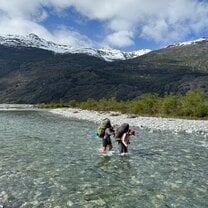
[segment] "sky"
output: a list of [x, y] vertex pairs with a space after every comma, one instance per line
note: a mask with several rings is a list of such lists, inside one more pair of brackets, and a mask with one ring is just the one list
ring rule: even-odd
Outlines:
[[179, 42], [194, 40], [203, 37], [208, 37], [208, 0], [0, 0], [0, 35], [12, 34], [17, 35], [26, 35], [33, 33], [40, 37], [57, 43], [70, 45], [74, 47], [114, 48], [124, 51], [132, 51], [142, 49], [148, 49], [155, 50]]

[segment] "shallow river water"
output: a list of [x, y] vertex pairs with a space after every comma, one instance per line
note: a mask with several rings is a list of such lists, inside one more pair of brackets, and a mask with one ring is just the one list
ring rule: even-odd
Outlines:
[[65, 208], [69, 207], [80, 208], [84, 207], [89, 208], [95, 207], [134, 208], [140, 207], [144, 208], [165, 207], [204, 208], [208, 207], [208, 138], [199, 135], [183, 134], [173, 134], [169, 132], [152, 132], [136, 129], [136, 135], [131, 141], [128, 155], [119, 155], [116, 142], [112, 139], [114, 147], [112, 153], [100, 154], [101, 140], [92, 136], [92, 132], [96, 130], [96, 123], [71, 119], [51, 114], [46, 111], [9, 110], [0, 112], [0, 207], [9, 208]]

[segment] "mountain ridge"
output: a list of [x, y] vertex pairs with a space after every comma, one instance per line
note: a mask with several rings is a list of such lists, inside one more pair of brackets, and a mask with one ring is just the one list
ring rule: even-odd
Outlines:
[[184, 46], [185, 46], [198, 43], [204, 41], [208, 41], [208, 37], [201, 37], [203, 38], [196, 39], [194, 40], [181, 42], [177, 43], [167, 46], [167, 48], [171, 47]]
[[30, 47], [39, 48], [51, 51], [62, 54], [63, 53], [71, 53], [75, 54], [80, 53], [86, 54], [100, 58], [104, 59], [106, 61], [125, 60], [134, 58], [145, 54], [150, 52], [151, 50], [147, 49], [143, 49], [135, 51], [129, 52], [123, 52], [119, 50], [115, 49], [107, 48], [102, 48], [98, 49], [92, 48], [75, 48], [69, 45], [59, 44], [55, 43], [51, 41], [48, 41], [42, 38], [41, 38], [35, 34], [32, 33], [26, 36], [16, 35], [10, 35], [0, 36], [0, 45], [2, 45], [10, 47]]
[[201, 42], [206, 41], [208, 42], [208, 37], [204, 37], [197, 39], [188, 41], [180, 42], [166, 46], [166, 47], [155, 50], [145, 49], [135, 50], [137, 51], [124, 52], [117, 49], [107, 48], [101, 48], [99, 49], [82, 47], [80, 48], [76, 48], [69, 45], [64, 44], [60, 44], [50, 41], [44, 39], [33, 33], [29, 33], [31, 34], [25, 36], [21, 35], [13, 35], [9, 34], [5, 35], [0, 35], [0, 45], [2, 45], [10, 47], [32, 47], [52, 51], [55, 53], [71, 53], [76, 54], [81, 53], [100, 58], [104, 59], [106, 61], [125, 60], [137, 58], [137, 57], [142, 56], [151, 52], [166, 48], [181, 47], [196, 44]]

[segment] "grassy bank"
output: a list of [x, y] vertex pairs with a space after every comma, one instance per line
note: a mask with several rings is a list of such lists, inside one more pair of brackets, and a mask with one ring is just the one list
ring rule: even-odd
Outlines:
[[78, 102], [74, 100], [71, 100], [67, 102], [63, 102], [61, 99], [59, 102], [39, 104], [37, 107], [42, 108], [61, 108], [65, 107], [76, 108], [99, 111], [118, 111], [122, 113], [139, 114], [137, 115], [154, 116], [170, 117], [183, 118], [190, 118], [197, 119], [195, 118], [204, 119], [208, 119], [208, 95], [198, 90], [196, 91], [189, 92], [184, 96], [173, 96], [169, 95], [164, 97], [160, 97], [155, 94], [146, 94], [138, 99], [129, 101], [118, 101], [114, 98], [97, 100], [90, 98], [83, 102]]

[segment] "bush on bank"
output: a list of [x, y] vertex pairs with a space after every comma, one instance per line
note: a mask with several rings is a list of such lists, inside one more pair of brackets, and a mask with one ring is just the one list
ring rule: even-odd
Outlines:
[[73, 100], [67, 102], [63, 102], [61, 99], [59, 102], [42, 104], [37, 105], [37, 107], [44, 108], [61, 108], [65, 107], [78, 108], [99, 111], [118, 111], [122, 113], [126, 113], [142, 115], [151, 116], [175, 117], [198, 118], [208, 118], [208, 95], [203, 92], [199, 90], [189, 92], [184, 96], [176, 96], [168, 95], [164, 97], [160, 97], [156, 94], [144, 94], [139, 98], [135, 100], [127, 101], [118, 101], [113, 97], [109, 99], [104, 98], [97, 101], [96, 99], [90, 98], [84, 102], [80, 102]]

